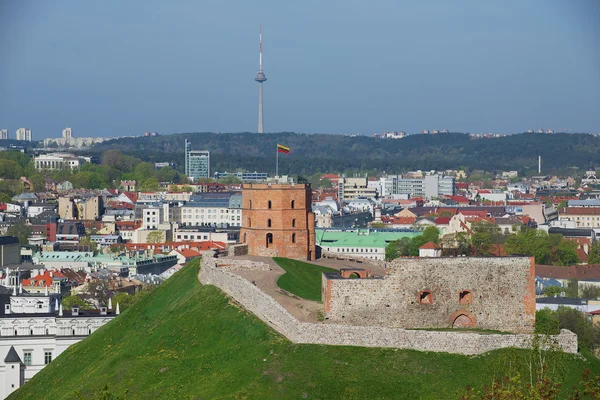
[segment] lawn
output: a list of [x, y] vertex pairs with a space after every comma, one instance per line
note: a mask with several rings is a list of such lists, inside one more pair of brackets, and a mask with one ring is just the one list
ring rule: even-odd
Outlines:
[[[122, 399], [283, 399], [459, 399], [468, 384], [478, 389], [507, 373], [520, 372], [523, 381], [528, 382], [530, 362], [535, 362], [539, 355], [526, 350], [507, 349], [473, 357], [440, 353], [344, 346], [302, 345], [291, 343], [254, 316], [242, 309], [213, 285], [200, 285], [197, 278], [199, 260], [195, 260], [151, 293], [86, 339], [70, 347], [8, 399], [114, 399], [128, 391]], [[548, 369], [568, 388], [578, 383], [585, 367], [591, 368], [596, 374], [600, 373], [600, 361], [585, 353], [583, 358], [562, 355], [558, 369]]]
[[316, 301], [321, 301], [322, 272], [335, 272], [335, 269], [318, 266], [304, 262], [275, 256], [274, 261], [287, 272], [277, 280], [277, 285], [284, 290], [304, 299]]

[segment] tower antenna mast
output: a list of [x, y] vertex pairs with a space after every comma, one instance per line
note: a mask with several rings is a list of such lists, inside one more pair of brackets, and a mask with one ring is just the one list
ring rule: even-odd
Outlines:
[[264, 133], [263, 126], [263, 84], [267, 79], [263, 71], [262, 62], [262, 25], [260, 25], [259, 34], [259, 70], [254, 80], [259, 83], [259, 92], [258, 125], [258, 133]]

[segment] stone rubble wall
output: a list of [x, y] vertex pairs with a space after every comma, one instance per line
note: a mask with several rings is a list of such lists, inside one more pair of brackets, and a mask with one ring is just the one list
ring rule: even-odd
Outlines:
[[333, 252], [323, 251], [322, 250], [321, 257], [325, 259], [333, 259], [346, 261], [356, 263], [355, 268], [362, 268], [367, 269], [371, 266], [377, 266], [383, 268], [387, 267], [386, 261], [382, 260], [371, 259], [364, 257], [349, 255], [342, 254]]
[[267, 263], [256, 261], [243, 260], [233, 259], [219, 259], [217, 266], [218, 268], [230, 271], [237, 271], [241, 270], [254, 271], [268, 271], [272, 268]]
[[[397, 348], [464, 354], [481, 354], [492, 350], [510, 347], [529, 348], [535, 335], [525, 334], [484, 334], [444, 331], [407, 330], [400, 328], [390, 328], [374, 326], [360, 326], [306, 323], [299, 322], [282, 306], [271, 297], [247, 280], [217, 266], [219, 260], [206, 255], [202, 260], [199, 278], [201, 283], [215, 285], [243, 306], [292, 342], [297, 343]], [[551, 343], [567, 353], [577, 353], [577, 335], [567, 330], [561, 330], [560, 334], [548, 337]], [[541, 346], [547, 347], [548, 343]]]

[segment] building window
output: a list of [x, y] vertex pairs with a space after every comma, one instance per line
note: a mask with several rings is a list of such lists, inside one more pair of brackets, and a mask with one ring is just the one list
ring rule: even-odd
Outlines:
[[271, 227], [272, 226], [272, 222], [271, 219], [268, 219], [267, 222], [267, 227]]
[[423, 290], [418, 292], [418, 300], [419, 304], [431, 304], [433, 303], [433, 299], [431, 291]]
[[465, 290], [459, 292], [459, 304], [471, 304], [472, 302], [472, 292], [467, 290]]
[[249, 200], [249, 209], [252, 209], [252, 200]]
[[291, 200], [291, 208], [294, 209], [295, 207], [295, 200]]
[[25, 361], [23, 361], [25, 365], [32, 365], [32, 351], [30, 350], [26, 351], [24, 351], [24, 355], [23, 360]]
[[50, 351], [45, 351], [44, 356], [44, 362], [46, 365], [50, 363], [52, 360], [52, 352]]
[[268, 233], [266, 236], [266, 246], [267, 248], [271, 246], [273, 243], [273, 235], [272, 233]]
[[292, 227], [296, 227], [296, 220], [294, 219], [292, 219]]
[[251, 222], [251, 218], [248, 218], [248, 227], [251, 227], [252, 226]]
[[272, 203], [270, 199], [268, 202], [268, 209], [271, 209], [272, 207]]
[[292, 233], [291, 240], [292, 243], [296, 243], [296, 234], [294, 233]]

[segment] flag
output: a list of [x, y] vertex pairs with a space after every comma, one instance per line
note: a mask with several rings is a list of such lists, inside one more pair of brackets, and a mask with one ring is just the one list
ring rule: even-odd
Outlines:
[[289, 148], [280, 144], [277, 144], [277, 151], [282, 153], [289, 154], [290, 150]]

